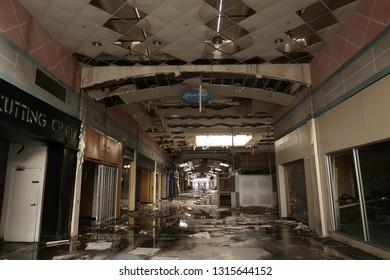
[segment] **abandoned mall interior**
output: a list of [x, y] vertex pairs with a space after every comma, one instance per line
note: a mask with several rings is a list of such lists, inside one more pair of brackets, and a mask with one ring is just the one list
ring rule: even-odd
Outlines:
[[253, 260], [306, 259], [390, 259], [390, 76], [390, 1], [384, 0], [103, 0], [1, 0], [0, 8], [0, 259], [44, 260], [53, 259], [113, 259], [139, 260], [162, 259], [248, 259]]

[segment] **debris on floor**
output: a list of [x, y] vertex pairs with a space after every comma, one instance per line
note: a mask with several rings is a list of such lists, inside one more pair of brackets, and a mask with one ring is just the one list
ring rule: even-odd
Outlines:
[[87, 248], [86, 246], [85, 250], [106, 250], [111, 248], [112, 246], [112, 242], [106, 242], [102, 241], [104, 242], [93, 242], [87, 243]]
[[137, 255], [152, 256], [156, 254], [160, 249], [161, 248], [151, 248], [139, 247], [129, 252], [129, 254]]

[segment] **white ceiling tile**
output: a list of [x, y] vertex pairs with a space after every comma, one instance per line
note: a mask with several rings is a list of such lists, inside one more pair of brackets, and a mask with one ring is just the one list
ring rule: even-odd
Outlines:
[[270, 25], [263, 27], [253, 32], [252, 33], [252, 34], [262, 40], [265, 40], [272, 36], [273, 36], [277, 35], [281, 33], [281, 30], [275, 26], [273, 25]]
[[83, 44], [83, 42], [87, 40], [89, 36], [90, 35], [88, 35], [77, 30], [71, 28], [67, 28], [60, 36], [57, 40], [68, 48], [73, 48], [70, 50], [74, 51]]
[[320, 42], [319, 42], [315, 44], [309, 46], [302, 49], [302, 51], [306, 51], [314, 55], [320, 52], [322, 49], [326, 44], [326, 42], [322, 41]]
[[305, 21], [300, 17], [297, 14], [293, 13], [274, 22], [274, 25], [278, 27], [280, 30], [284, 31], [288, 31], [294, 29], [294, 28], [299, 26], [305, 24]]
[[267, 61], [271, 61], [272, 60], [280, 57], [284, 55], [283, 54], [277, 50], [273, 49], [263, 53], [260, 53], [259, 56], [260, 57], [265, 60]]
[[255, 11], [258, 12], [259, 12], [269, 7], [275, 3], [275, 0], [263, 0], [261, 1], [257, 0], [242, 0], [242, 1]]
[[177, 44], [187, 49], [189, 49], [195, 45], [196, 45], [203, 42], [198, 40], [197, 40], [187, 35], [184, 36], [175, 41], [175, 44]]
[[274, 2], [274, 4], [260, 12], [260, 14], [264, 16], [268, 21], [273, 22], [274, 22], [292, 13], [295, 13], [283, 2]]
[[319, 1], [320, 0], [283, 0], [286, 4], [286, 5], [290, 7], [291, 10], [295, 12], [300, 10], [313, 4]]
[[112, 15], [98, 8], [91, 5], [86, 5], [79, 14], [79, 16], [92, 22], [96, 24], [102, 25], [110, 19]]
[[92, 35], [95, 31], [99, 29], [100, 25], [98, 25], [83, 18], [79, 17], [77, 17], [70, 25], [71, 28], [77, 29], [81, 32]]
[[160, 30], [166, 26], [167, 26], [167, 24], [158, 19], [157, 19], [150, 15], [148, 15], [135, 25], [137, 27], [141, 29], [143, 29], [151, 33], [155, 34], [159, 32]]
[[202, 41], [209, 40], [215, 36], [217, 32], [208, 27], [204, 25], [202, 25], [197, 28], [189, 33], [190, 36], [198, 40]]
[[184, 52], [175, 56], [179, 57], [178, 58], [182, 60], [187, 62], [191, 62], [197, 59], [198, 59], [198, 55], [189, 51], [185, 51], [187, 52]]
[[171, 24], [171, 26], [173, 26], [178, 29], [184, 32], [184, 33], [188, 33], [198, 28], [201, 24], [200, 22], [194, 19], [187, 15], [183, 15]]
[[323, 40], [327, 41], [334, 37], [334, 36], [337, 32], [342, 24], [338, 23], [326, 28], [321, 30], [317, 32], [317, 36], [318, 34]]
[[80, 46], [76, 51], [76, 52], [87, 56], [93, 58], [100, 54], [102, 52], [103, 48], [101, 47], [98, 48], [93, 46], [93, 45], [88, 42]]
[[263, 53], [260, 53], [259, 56], [260, 57], [265, 60], [268, 61], [270, 61], [279, 57], [283, 56], [283, 55], [280, 51], [273, 49], [274, 50], [270, 50]]
[[196, 20], [202, 23], [206, 23], [218, 16], [219, 13], [220, 12], [209, 5], [204, 3], [202, 4], [197, 6], [193, 9], [187, 13], [190, 16]]
[[185, 33], [171, 26], [167, 26], [157, 33], [155, 35], [160, 38], [164, 38], [166, 40], [170, 42], [174, 42], [175, 41], [181, 37], [185, 35]]
[[239, 52], [232, 55], [232, 57], [237, 59], [240, 60], [244, 61], [254, 57], [255, 53], [254, 55], [251, 51], [245, 50], [243, 50]]
[[87, 4], [88, 3], [78, 0], [69, 0], [63, 1], [65, 0], [52, 0], [50, 4], [56, 7], [69, 12], [73, 14], [79, 14], [82, 10]]
[[110, 42], [113, 42], [118, 40], [122, 35], [114, 31], [104, 27], [100, 27], [93, 35], [96, 39], [103, 40]]
[[238, 23], [238, 25], [250, 32], [252, 32], [260, 28], [265, 26], [270, 23], [267, 19], [265, 19], [263, 15], [257, 13], [253, 15]]
[[161, 51], [171, 55], [174, 56], [176, 56], [176, 54], [182, 53], [186, 51], [186, 49], [178, 45], [174, 44], [171, 44], [161, 49]]
[[264, 42], [260, 42], [246, 49], [248, 51], [254, 54], [259, 55], [261, 53], [263, 53], [269, 51], [269, 50], [274, 48], [270, 46], [270, 45]]
[[204, 0], [193, 0], [189, 1], [177, 0], [166, 0], [166, 3], [184, 12], [186, 12], [200, 5], [203, 1]]
[[183, 12], [167, 4], [162, 4], [156, 10], [149, 14], [152, 16], [157, 19], [158, 19], [167, 24], [168, 24], [174, 21], [183, 14]]
[[49, 6], [44, 13], [43, 17], [50, 20], [55, 21], [61, 24], [68, 25], [75, 19], [76, 15], [60, 9], [56, 7], [52, 6]]
[[27, 10], [29, 11], [29, 13], [38, 19], [41, 18], [45, 11], [49, 5], [50, 2], [45, 1], [41, 1], [37, 0], [38, 1], [24, 0], [19, 0], [20, 4]]
[[205, 56], [209, 54], [216, 49], [207, 44], [201, 43], [191, 48], [190, 51], [196, 54], [200, 57], [201, 57]]
[[157, 8], [164, 3], [165, 0], [128, 0], [127, 4], [128, 4], [148, 14], [152, 12]]
[[350, 18], [357, 10], [361, 4], [361, 1], [355, 1], [336, 10], [335, 10], [332, 12], [333, 14], [339, 22], [344, 22]]
[[234, 41], [235, 44], [245, 49], [250, 47], [261, 42], [261, 40], [256, 37], [249, 34], [246, 35]]
[[117, 57], [121, 57], [127, 55], [129, 52], [129, 50], [125, 48], [116, 45], [112, 45], [108, 47], [103, 51], [106, 53]]
[[[272, 46], [275, 48], [277, 48], [284, 45], [289, 43], [293, 41], [293, 39], [283, 32], [276, 35], [271, 36], [267, 39], [264, 42], [271, 46]], [[275, 40], [279, 40], [280, 39], [284, 40], [280, 43], [275, 43]]]
[[48, 19], [42, 18], [39, 22], [43, 27], [44, 25], [45, 30], [51, 34], [55, 39], [57, 38], [66, 30], [67, 26], [54, 21]]

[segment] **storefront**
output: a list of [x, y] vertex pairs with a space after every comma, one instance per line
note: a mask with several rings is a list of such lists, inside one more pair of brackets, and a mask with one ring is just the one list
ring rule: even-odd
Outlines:
[[0, 196], [0, 209], [1, 213], [0, 230], [0, 237], [6, 241], [25, 242], [36, 242], [42, 240], [56, 240], [69, 238], [76, 168], [78, 143], [81, 123], [78, 119], [74, 118], [38, 99], [6, 81], [0, 80]]
[[85, 134], [85, 140], [84, 161], [82, 169], [82, 176], [79, 214], [81, 222], [92, 222], [98, 225], [115, 218], [120, 214], [120, 196], [121, 192], [120, 188], [121, 184], [122, 162], [122, 144], [118, 141], [90, 127], [86, 127]]

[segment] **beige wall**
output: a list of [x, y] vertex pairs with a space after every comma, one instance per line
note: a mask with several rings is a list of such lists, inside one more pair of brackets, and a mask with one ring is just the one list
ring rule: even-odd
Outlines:
[[390, 118], [390, 95], [388, 91], [390, 87], [390, 77], [386, 76], [318, 117], [309, 121], [302, 126], [275, 142], [275, 150], [280, 211], [282, 217], [287, 215], [287, 207], [286, 188], [283, 164], [300, 159], [304, 159], [309, 216], [309, 225], [311, 229], [325, 236], [331, 234], [331, 221], [329, 188], [327, 180], [326, 155], [330, 153], [390, 138], [390, 127], [387, 122]]

